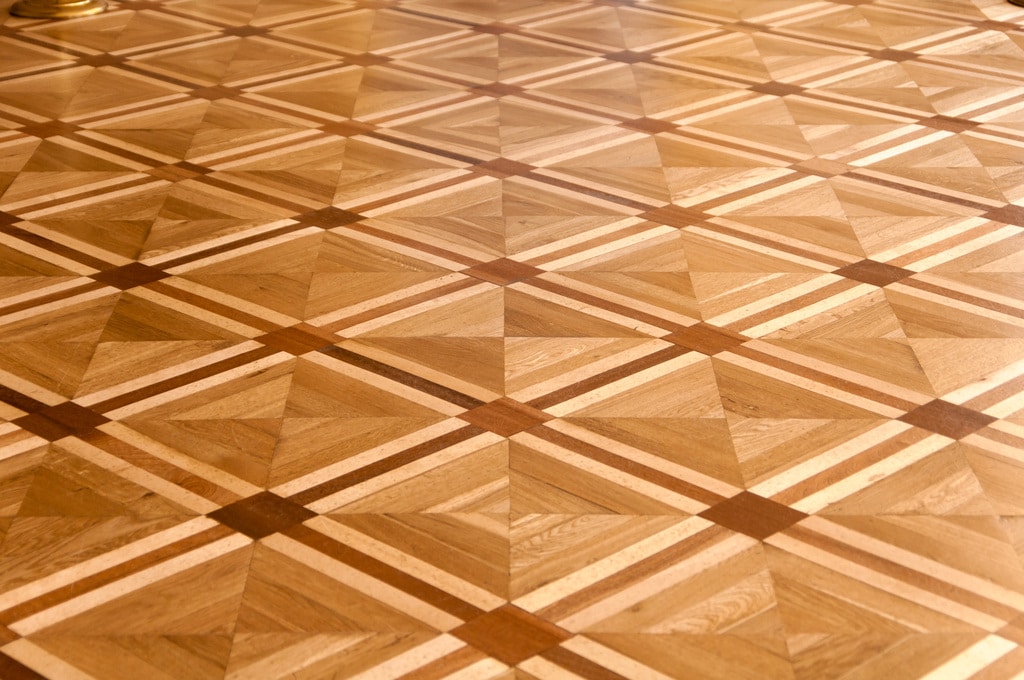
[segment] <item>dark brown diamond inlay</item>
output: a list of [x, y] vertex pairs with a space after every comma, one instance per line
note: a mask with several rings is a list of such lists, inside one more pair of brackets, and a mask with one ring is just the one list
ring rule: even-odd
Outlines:
[[642, 117], [620, 123], [620, 127], [631, 129], [650, 134], [657, 134], [674, 130], [679, 127], [675, 124], [667, 121], [646, 117]]
[[515, 401], [506, 397], [502, 398], [466, 412], [458, 417], [476, 426], [506, 437], [525, 430], [552, 419], [548, 414], [532, 407]]
[[629, 64], [650, 61], [653, 55], [643, 52], [637, 52], [628, 50], [606, 54], [605, 53], [604, 58], [610, 60]]
[[525, 174], [534, 170], [533, 166], [523, 163], [503, 158], [495, 159], [476, 164], [473, 168], [481, 173], [503, 179], [512, 176]]
[[838, 269], [834, 273], [843, 277], [880, 287], [886, 286], [911, 276], [914, 272], [896, 266], [865, 259]]
[[215, 100], [229, 98], [237, 96], [242, 93], [239, 89], [219, 86], [213, 86], [197, 88], [191, 92], [194, 97], [211, 100]]
[[517, 94], [523, 92], [524, 88], [518, 86], [495, 82], [488, 84], [473, 87], [469, 90], [475, 94], [490, 96], [497, 98], [509, 95]]
[[265, 491], [248, 498], [243, 499], [211, 513], [208, 516], [236, 531], [257, 539], [282, 531], [316, 516], [316, 514], [306, 508], [272, 493]]
[[543, 273], [541, 269], [506, 258], [503, 258], [467, 269], [463, 273], [502, 286], [536, 276]]
[[473, 26], [472, 30], [482, 33], [498, 35], [513, 32], [518, 32], [519, 28], [516, 26], [499, 22], [493, 22], [495, 23], [477, 25]]
[[91, 278], [102, 283], [124, 290], [148, 284], [171, 276], [162, 270], [135, 262], [124, 266], [94, 274]]
[[997, 633], [998, 635], [1014, 642], [1019, 645], [1024, 645], [1024, 615], [1020, 615], [1008, 623], [1001, 629]]
[[680, 229], [698, 224], [706, 220], [709, 216], [701, 211], [680, 206], [674, 205], [670, 205], [648, 211], [639, 216], [643, 218], [655, 222]]
[[553, 624], [511, 604], [506, 605], [475, 618], [453, 630], [451, 634], [492, 657], [512, 666], [554, 647], [573, 636], [572, 634]]
[[343, 60], [349, 64], [365, 67], [384, 64], [393, 60], [389, 57], [370, 53], [364, 53], [355, 55], [346, 55]]
[[899, 418], [903, 422], [958, 440], [995, 422], [997, 418], [954, 404], [942, 400], [936, 399], [909, 412]]
[[887, 48], [883, 49], [877, 50], [869, 53], [869, 56], [875, 59], [899, 62], [912, 60], [918, 57], [917, 53]]
[[331, 345], [338, 340], [332, 337], [328, 338], [321, 336], [313, 326], [300, 325], [287, 328], [279, 329], [256, 338], [256, 340], [271, 348], [287, 352], [298, 356], [311, 351], [315, 351]]
[[46, 407], [28, 415], [18, 418], [13, 421], [18, 426], [50, 441], [56, 441], [68, 436], [85, 433], [104, 423], [109, 422], [108, 418], [89, 409], [78, 405], [72, 402], [65, 402], [59, 405]]
[[222, 34], [242, 37], [248, 37], [268, 34], [271, 31], [267, 28], [248, 25], [241, 26], [233, 26], [222, 29]]
[[743, 491], [738, 495], [717, 504], [700, 513], [700, 516], [728, 529], [762, 540], [797, 523], [809, 515], [747, 491]]
[[363, 216], [350, 211], [335, 207], [328, 207], [318, 210], [305, 213], [294, 218], [301, 223], [328, 229], [343, 226], [357, 222], [363, 219]]
[[990, 220], [1010, 225], [1024, 227], [1024, 207], [1009, 204], [1000, 208], [994, 209], [986, 213], [984, 217]]
[[711, 356], [731, 349], [742, 344], [751, 338], [701, 322], [666, 336], [663, 339], [683, 347]]
[[922, 125], [949, 132], [960, 133], [972, 130], [977, 127], [978, 123], [959, 118], [940, 115], [929, 118], [925, 118], [920, 121]]
[[351, 137], [371, 132], [377, 129], [376, 125], [355, 121], [341, 121], [339, 122], [331, 122], [321, 125], [320, 129], [329, 134], [346, 137]]
[[749, 88], [752, 91], [779, 97], [796, 94], [803, 92], [805, 88], [787, 83], [782, 83], [773, 81], [755, 84]]
[[108, 54], [97, 54], [95, 55], [84, 55], [77, 58], [79, 64], [98, 68], [106, 66], [117, 66], [125, 63], [125, 58], [116, 55]]
[[[0, 625], [0, 647], [5, 645], [18, 639], [20, 636], [1, 624]], [[0, 660], [0, 664], [2, 664], [2, 660]], [[1, 674], [0, 677], [4, 677]]]
[[849, 166], [840, 162], [817, 158], [812, 158], [793, 165], [793, 169], [810, 174], [822, 177], [829, 178], [844, 174], [850, 170]]
[[49, 122], [33, 123], [24, 125], [20, 129], [24, 134], [40, 138], [45, 138], [55, 136], [67, 136], [81, 129], [76, 125], [59, 121], [47, 121]]
[[0, 678], [4, 678], [4, 680], [47, 680], [45, 676], [41, 675], [30, 668], [24, 665], [0, 651]]

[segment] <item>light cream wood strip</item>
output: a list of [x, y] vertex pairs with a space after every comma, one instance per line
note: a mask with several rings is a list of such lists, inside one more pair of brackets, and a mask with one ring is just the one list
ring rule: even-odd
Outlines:
[[[1017, 236], [1021, 233], [1021, 229], [1013, 225], [1007, 225], [998, 230], [981, 236], [966, 243], [950, 248], [925, 259], [903, 265], [907, 269], [919, 272], [923, 272], [982, 249], [986, 247]], [[990, 297], [991, 293], [986, 292], [983, 297]], [[1019, 302], [1013, 306], [1020, 306]]]
[[[219, 171], [227, 170], [244, 165], [252, 167], [261, 161], [272, 160], [281, 155], [281, 149], [278, 148], [260, 153], [252, 153], [230, 160], [217, 163], [209, 167]], [[306, 134], [302, 139], [307, 140], [287, 144], [287, 153], [292, 154], [306, 150], [312, 150], [327, 145], [335, 145], [339, 142], [336, 138], [324, 135], [319, 136]], [[275, 145], [281, 140], [274, 139]]]
[[3, 647], [1, 651], [49, 680], [104, 680], [85, 672], [27, 639], [22, 638]]
[[213, 239], [202, 241], [192, 245], [176, 249], [139, 260], [145, 264], [158, 267], [165, 262], [174, 260], [210, 250], [215, 250], [225, 245], [250, 238], [295, 223], [293, 219], [281, 219]]
[[350, 680], [381, 680], [387, 678], [398, 678], [467, 646], [464, 642], [447, 634], [443, 634], [350, 678]]
[[930, 302], [974, 315], [982, 316], [989, 320], [1016, 326], [1024, 328], [1024, 319], [992, 310], [981, 308], [966, 302], [959, 301], [955, 298], [942, 296], [897, 282], [891, 285], [887, 289]]
[[[271, 367], [294, 360], [294, 356], [282, 351], [235, 368], [141, 400], [111, 411], [105, 414], [112, 419], [123, 419], [146, 411], [163, 404], [198, 393], [213, 387], [250, 374], [257, 373]], [[260, 343], [250, 341], [181, 365], [169, 368], [152, 375], [125, 383], [75, 401], [83, 405], [98, 403], [105, 399], [190, 371], [261, 347]]]
[[760, 340], [753, 340], [746, 343], [746, 347], [835, 377], [908, 401], [915, 404], [922, 405], [933, 400], [933, 396], [923, 393], [861, 373], [851, 369], [815, 359], [774, 344]]
[[630, 657], [624, 655], [584, 636], [577, 636], [562, 644], [565, 648], [627, 678], [638, 680], [674, 680], [668, 676]]
[[989, 635], [922, 677], [921, 680], [965, 680], [980, 672], [996, 661], [1017, 648], [1016, 644], [1005, 638], [993, 635]]
[[837, 540], [846, 545], [858, 548], [917, 572], [925, 574], [945, 583], [955, 584], [959, 587], [994, 602], [1004, 604], [1019, 610], [1024, 610], [1024, 592], [1011, 589], [1000, 584], [951, 567], [932, 559], [924, 554], [905, 549], [893, 543], [889, 543], [846, 527], [820, 516], [811, 516], [802, 522], [801, 526]]
[[16, 622], [8, 627], [23, 636], [28, 636], [43, 630], [50, 626], [104, 604], [154, 582], [174, 575], [191, 568], [227, 554], [250, 544], [253, 540], [240, 534], [234, 534], [220, 540], [130, 575], [113, 583], [106, 585]]
[[579, 632], [607, 619], [705, 571], [751, 547], [759, 544], [755, 539], [738, 533], [733, 533], [711, 545], [703, 547], [699, 554], [681, 561], [597, 602], [586, 608], [560, 620], [559, 625], [570, 631]]
[[[956, 222], [942, 229], [924, 235], [919, 238], [903, 242], [874, 254], [871, 258], [880, 262], [891, 263], [898, 258], [908, 255], [948, 239], [954, 238], [982, 226], [989, 224], [989, 221], [981, 217], [970, 217]], [[908, 269], [912, 268], [913, 262], [907, 262], [901, 261], [898, 265]]]
[[563, 250], [588, 240], [599, 238], [615, 232], [629, 228], [644, 221], [641, 217], [630, 217], [602, 226], [593, 228], [566, 238], [552, 241], [515, 254], [516, 261], [534, 263], [543, 262], [543, 256]]
[[543, 609], [565, 598], [628, 568], [647, 558], [673, 546], [712, 526], [712, 522], [695, 516], [685, 519], [662, 531], [547, 584], [513, 601], [515, 605], [532, 612]]
[[467, 422], [456, 418], [450, 418], [446, 420], [372, 448], [333, 464], [321, 468], [308, 474], [272, 488], [272, 492], [285, 497], [296, 494], [393, 455], [411, 447], [467, 426]]
[[266, 680], [270, 678], [282, 678], [293, 677], [304, 669], [315, 666], [318, 662], [341, 655], [348, 649], [372, 637], [374, 633], [322, 634], [312, 635], [258, 659], [252, 663], [234, 669], [226, 675], [225, 680]]
[[872, 412], [888, 418], [897, 418], [905, 413], [900, 409], [826, 385], [814, 381], [740, 356], [728, 351], [715, 356], [716, 358], [753, 371], [810, 391], [846, 404]]
[[668, 335], [670, 331], [626, 316], [561, 295], [520, 282], [507, 286], [507, 288], [543, 300], [622, 326], [627, 329], [635, 330], [656, 337]]
[[59, 300], [5, 315], [0, 317], [0, 327], [18, 322], [43, 317], [52, 312], [58, 312], [64, 309], [68, 309], [74, 306], [104, 297], [110, 297], [118, 294], [118, 290], [110, 287], [104, 287], [98, 289], [84, 292], [65, 299]]
[[[1024, 374], [1024, 358], [1013, 363], [1003, 367], [973, 382], [956, 389], [942, 396], [943, 400], [953, 403], [962, 405], [987, 393]], [[1012, 408], [1015, 403], [1021, 403], [1022, 394], [1016, 394], [994, 405], [984, 411], [989, 415], [1002, 418], [1010, 415], [1019, 409], [1006, 410], [1008, 406]]]
[[[163, 281], [162, 283], [213, 301], [265, 320], [279, 326], [286, 327], [297, 325], [301, 320], [275, 311], [246, 300], [183, 278], [171, 278]], [[210, 312], [204, 312], [204, 316], [208, 316]]]
[[639, 386], [652, 382], [673, 372], [678, 371], [706, 360], [706, 356], [696, 352], [690, 352], [682, 355], [602, 386], [581, 395], [545, 409], [547, 413], [559, 417], [563, 417], [599, 403]]
[[[577, 265], [591, 261], [595, 263], [614, 257], [623, 250], [644, 243], [649, 243], [660, 237], [677, 234], [677, 230], [672, 227], [661, 225], [642, 232], [630, 235], [617, 240], [604, 243], [536, 266], [549, 272]], [[586, 236], [592, 236], [589, 232]]]
[[557, 390], [574, 384], [589, 376], [598, 375], [605, 371], [610, 370], [664, 349], [670, 346], [667, 342], [653, 339], [609, 356], [601, 360], [590, 363], [577, 370], [571, 370], [563, 374], [532, 385], [507, 395], [511, 398], [521, 402], [527, 402], [538, 397], [549, 394]]
[[724, 497], [732, 497], [742, 490], [718, 479], [705, 475], [690, 468], [679, 465], [659, 456], [651, 454], [623, 443], [608, 438], [562, 420], [547, 422], [547, 427], [611, 452], [650, 468], [658, 470], [676, 478]]
[[85, 441], [72, 437], [68, 437], [61, 441], [61, 447], [94, 464], [176, 503], [197, 513], [204, 514], [218, 510], [219, 505], [185, 488], [131, 464]]
[[223, 159], [240, 159], [236, 162], [242, 162], [261, 149], [268, 146], [278, 146], [288, 143], [298, 143], [306, 140], [319, 138], [322, 134], [320, 130], [314, 129], [305, 129], [278, 137], [273, 137], [215, 153], [189, 158], [189, 162], [217, 169], [231, 167], [233, 163]]
[[317, 513], [326, 513], [370, 495], [428, 472], [433, 469], [466, 457], [485, 447], [504, 441], [502, 436], [487, 432], [457, 444], [426, 458], [417, 460], [390, 472], [342, 490], [306, 506]]
[[31, 450], [48, 444], [47, 440], [35, 435], [31, 435], [12, 443], [7, 443], [0, 446], [0, 461], [6, 460], [22, 454]]
[[636, 141], [643, 140], [648, 137], [645, 133], [637, 132], [623, 134], [623, 130], [612, 128], [607, 129], [599, 128], [599, 135], [589, 140], [586, 146], [577, 148], [558, 154], [546, 155], [533, 164], [539, 167], [544, 168], [573, 159], [585, 154], [589, 154], [627, 144]]
[[586, 678], [563, 668], [539, 656], [534, 656], [518, 664], [517, 668], [527, 673], [538, 680], [587, 680]]
[[444, 415], [455, 416], [466, 412], [465, 408], [421, 391], [402, 383], [317, 352], [306, 355], [304, 360], [321, 366], [334, 372], [342, 374], [386, 391]]
[[99, 425], [98, 429], [125, 442], [133, 445], [173, 465], [209, 481], [242, 497], [249, 497], [262, 491], [263, 489], [222, 470], [174, 449], [142, 434], [117, 421], [113, 421]]
[[508, 666], [493, 658], [485, 658], [467, 667], [452, 673], [446, 676], [444, 680], [500, 680], [499, 675], [503, 677], [506, 672], [510, 670]]
[[316, 326], [324, 326], [345, 318], [358, 314], [401, 300], [444, 287], [450, 284], [467, 279], [465, 275], [457, 273], [451, 273], [432, 280], [404, 288], [393, 293], [374, 298], [315, 317], [309, 320], [310, 324]]
[[858, 564], [834, 554], [802, 542], [783, 533], [779, 533], [764, 539], [766, 543], [862, 583], [869, 584], [875, 589], [900, 597], [943, 615], [956, 618], [989, 632], [994, 632], [1006, 625], [1005, 621], [934, 593], [896, 579]]
[[688, 226], [682, 230], [713, 240], [719, 243], [724, 243], [746, 251], [766, 255], [821, 271], [822, 273], [833, 271], [836, 267], [830, 264], [775, 248], [751, 242], [716, 231], [703, 226]]
[[438, 297], [418, 303], [410, 307], [396, 311], [356, 325], [338, 329], [336, 332], [349, 337], [353, 337], [368, 333], [391, 324], [434, 309], [441, 306], [449, 305], [499, 288], [493, 284], [481, 282], [481, 283]]
[[[367, 210], [361, 213], [368, 217], [376, 217], [400, 211], [409, 207], [429, 202], [436, 199], [442, 199], [453, 192], [453, 187], [446, 187], [420, 193], [414, 196], [377, 208]], [[500, 181], [492, 177], [486, 176], [474, 176], [460, 183], [456, 187], [458, 191], [466, 191], [492, 185]], [[402, 192], [406, 192], [411, 188], [405, 185]], [[434, 177], [432, 183], [436, 183], [438, 178]], [[464, 173], [455, 173], [455, 177]]]
[[977, 447], [1018, 464], [1024, 465], [1024, 451], [1018, 447], [1011, 446], [988, 438], [979, 433], [974, 433], [960, 440], [966, 444]]
[[770, 498], [824, 471], [836, 466], [868, 449], [889, 440], [912, 427], [908, 424], [898, 421], [887, 421], [866, 432], [810, 459], [774, 475], [769, 479], [759, 483], [749, 489], [753, 493]]
[[825, 488], [806, 497], [795, 503], [791, 503], [791, 507], [806, 513], [819, 512], [831, 504], [848, 497], [894, 474], [948, 446], [954, 440], [934, 434], [898, 453], [853, 474]]
[[865, 283], [861, 283], [849, 289], [809, 305], [805, 305], [798, 309], [755, 326], [744, 328], [741, 332], [752, 337], [761, 337], [804, 320], [823, 313], [859, 298], [870, 294], [877, 289]]
[[[63, 121], [77, 124], [84, 121], [97, 119], [110, 115], [115, 115], [121, 112], [133, 111], [143, 107], [158, 106], [166, 103], [187, 101], [189, 95], [185, 87], [172, 85], [164, 81], [158, 81], [154, 79], [150, 81], [160, 83], [161, 89], [179, 89], [178, 93], [155, 97], [144, 102], [136, 102], [120, 106], [110, 107], [106, 109], [96, 109], [80, 115], [62, 117]], [[119, 69], [119, 75], [135, 76], [141, 80], [141, 77], [123, 69]]]
[[269, 239], [261, 240], [253, 244], [240, 248], [233, 249], [204, 258], [191, 261], [181, 265], [166, 269], [168, 273], [178, 275], [218, 263], [237, 259], [240, 255], [256, 253], [271, 248], [302, 238], [322, 233], [322, 229], [312, 226], [303, 229], [286, 233]]
[[338, 561], [334, 560], [320, 552], [282, 534], [274, 534], [261, 540], [262, 544], [327, 576], [360, 592], [370, 594], [374, 599], [427, 625], [441, 631], [449, 631], [462, 624], [462, 620], [378, 579]]
[[456, 576], [358, 531], [333, 521], [326, 517], [321, 516], [307, 521], [307, 526], [335, 540], [362, 552], [369, 556], [386, 563], [402, 571], [485, 611], [490, 611], [506, 603], [505, 599]]
[[48, 405], [52, 406], [68, 401], [65, 397], [17, 376], [0, 368], [0, 382], [7, 387]]
[[430, 368], [414, 361], [364, 344], [360, 344], [343, 343], [342, 347], [364, 356], [453, 389], [461, 393], [475, 398], [484, 402], [489, 402], [498, 399], [503, 395], [472, 383], [450, 374]]
[[[201, 357], [192, 361], [172, 367], [92, 393], [74, 398], [75, 403], [85, 406], [90, 406], [104, 401], [180, 375], [245, 353], [261, 347], [260, 342], [248, 341]], [[180, 391], [177, 390], [152, 397], [154, 401], [146, 400], [117, 409], [110, 413], [119, 414], [115, 417], [126, 417], [168, 400], [164, 398], [170, 394], [181, 395]]]
[[547, 441], [526, 433], [519, 433], [509, 438], [513, 441], [523, 444], [556, 460], [564, 462], [576, 468], [590, 473], [599, 478], [648, 497], [658, 502], [677, 508], [683, 512], [695, 514], [705, 510], [708, 506], [698, 501], [632, 475], [627, 472], [614, 468], [558, 446]]
[[70, 258], [40, 247], [25, 240], [6, 233], [0, 233], [0, 243], [19, 251], [33, 256], [83, 276], [87, 276], [97, 272], [97, 270]]
[[218, 524], [208, 517], [197, 517], [183, 523], [148, 536], [95, 557], [88, 559], [27, 584], [0, 594], [0, 610], [6, 610], [88, 577], [204, 531]]

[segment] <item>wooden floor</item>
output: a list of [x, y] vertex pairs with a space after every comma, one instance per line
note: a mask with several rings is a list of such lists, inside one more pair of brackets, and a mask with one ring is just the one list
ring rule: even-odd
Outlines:
[[104, 15], [61, 23], [4, 18], [0, 33], [0, 670], [2, 680], [656, 679], [999, 679], [1024, 677], [1024, 84], [1024, 9], [995, 0], [125, 0]]

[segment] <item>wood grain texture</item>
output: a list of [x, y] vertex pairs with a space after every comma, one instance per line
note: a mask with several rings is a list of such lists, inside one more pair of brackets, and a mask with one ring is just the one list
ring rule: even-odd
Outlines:
[[1024, 9], [1002, 1], [517, 0], [124, 0], [105, 14], [58, 23], [3, 17], [0, 35], [0, 676], [4, 680], [651, 679], [804, 680], [1021, 678], [1024, 673], [1024, 121]]

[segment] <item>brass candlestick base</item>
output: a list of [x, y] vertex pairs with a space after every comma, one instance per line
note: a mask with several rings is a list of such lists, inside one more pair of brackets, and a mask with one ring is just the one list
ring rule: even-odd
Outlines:
[[52, 19], [62, 19], [82, 17], [100, 13], [108, 9], [105, 0], [19, 0], [10, 8], [10, 13], [15, 16], [27, 18]]

